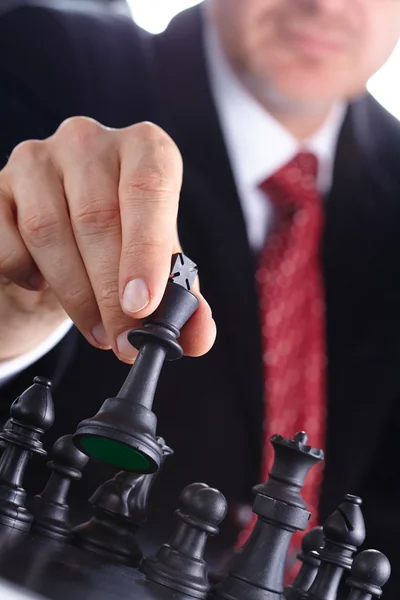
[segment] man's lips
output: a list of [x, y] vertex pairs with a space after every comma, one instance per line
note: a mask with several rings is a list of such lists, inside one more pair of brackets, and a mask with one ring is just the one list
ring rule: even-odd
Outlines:
[[311, 33], [300, 31], [293, 29], [285, 29], [283, 32], [284, 39], [301, 52], [312, 55], [331, 54], [336, 54], [342, 52], [344, 48], [344, 44], [341, 41], [318, 34]]

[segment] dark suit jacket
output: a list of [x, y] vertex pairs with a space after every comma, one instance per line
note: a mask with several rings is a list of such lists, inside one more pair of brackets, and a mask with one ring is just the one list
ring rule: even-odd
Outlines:
[[[159, 521], [172, 509], [182, 485], [200, 479], [223, 490], [231, 504], [248, 501], [258, 477], [262, 442], [261, 425], [263, 418], [261, 354], [257, 305], [254, 283], [254, 257], [249, 246], [239, 202], [210, 91], [203, 59], [201, 16], [196, 8], [178, 16], [164, 34], [153, 37], [138, 30], [128, 19], [29, 7], [12, 10], [0, 18], [0, 155], [4, 163], [12, 148], [22, 139], [47, 137], [69, 115], [86, 114], [109, 126], [122, 127], [148, 118], [168, 130], [183, 154], [185, 170], [179, 218], [180, 237], [186, 253], [199, 264], [203, 292], [211, 304], [220, 334], [210, 354], [198, 359], [185, 358], [164, 368], [155, 404], [160, 432], [175, 450], [158, 481], [153, 497]], [[400, 199], [400, 173], [397, 165], [400, 154], [400, 129], [398, 123], [368, 95], [350, 106], [340, 137], [335, 166], [333, 187], [326, 201], [326, 230], [321, 248], [327, 300], [328, 388], [328, 431], [325, 478], [321, 502], [321, 516], [326, 518], [347, 492], [363, 496], [368, 533], [367, 544], [386, 552], [399, 572], [400, 506], [399, 464], [400, 398]], [[103, 399], [116, 393], [128, 370], [112, 354], [92, 349], [74, 329], [57, 348], [1, 391], [1, 409], [5, 415], [11, 400], [39, 373], [53, 378], [57, 420], [47, 444], [62, 433], [73, 432], [78, 421], [96, 412]], [[97, 480], [106, 478], [107, 469], [91, 467], [83, 483], [76, 486], [75, 494], [87, 495]], [[225, 543], [232, 541], [235, 531], [228, 517], [220, 539]], [[42, 483], [39, 467], [29, 479], [32, 488]], [[400, 577], [394, 573], [392, 590]]]

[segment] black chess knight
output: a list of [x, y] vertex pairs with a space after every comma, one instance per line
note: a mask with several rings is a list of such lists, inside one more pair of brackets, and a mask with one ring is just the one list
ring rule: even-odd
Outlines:
[[[143, 555], [136, 537], [139, 528], [146, 521], [148, 498], [157, 473], [145, 474], [137, 474], [126, 471], [121, 471], [111, 480], [105, 482], [97, 489], [89, 500], [93, 507], [94, 514], [88, 522], [79, 525], [74, 528], [74, 540], [77, 545], [85, 549], [132, 566], [138, 567], [142, 559]], [[163, 462], [172, 452], [163, 439], [159, 437], [157, 441], [161, 448], [163, 455]]]

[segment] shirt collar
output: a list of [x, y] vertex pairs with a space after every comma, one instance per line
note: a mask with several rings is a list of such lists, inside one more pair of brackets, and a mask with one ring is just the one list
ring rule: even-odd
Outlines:
[[338, 137], [346, 111], [346, 103], [337, 103], [324, 125], [311, 139], [301, 143], [296, 139], [274, 118], [266, 110], [247, 90], [240, 81], [227, 61], [214, 28], [205, 17], [205, 53], [211, 88], [229, 156], [236, 181], [239, 188], [256, 186], [286, 164], [301, 150], [313, 152], [317, 156], [319, 165], [318, 184], [321, 193], [325, 193], [330, 189], [332, 182], [334, 160]]

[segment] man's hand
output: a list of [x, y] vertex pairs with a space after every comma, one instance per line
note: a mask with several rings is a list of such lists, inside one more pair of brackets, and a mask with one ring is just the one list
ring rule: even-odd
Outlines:
[[[150, 123], [141, 123], [122, 130], [107, 129], [95, 121], [84, 117], [77, 117], [66, 120], [53, 136], [43, 141], [25, 141], [14, 149], [6, 166], [0, 173], [0, 307], [5, 296], [18, 296], [18, 313], [32, 314], [34, 307], [43, 305], [63, 319], [66, 312], [91, 344], [101, 348], [112, 348], [120, 359], [131, 363], [136, 353], [127, 341], [126, 334], [141, 319], [153, 312], [161, 300], [169, 274], [171, 255], [181, 250], [177, 234], [176, 221], [182, 177], [182, 160], [176, 145], [162, 129]], [[208, 305], [195, 286], [194, 290], [200, 301], [199, 308], [182, 331], [181, 342], [187, 355], [200, 355], [209, 350], [215, 340], [215, 325]], [[0, 348], [0, 358], [6, 356], [5, 349]], [[9, 317], [2, 311], [1, 320]], [[38, 301], [42, 294], [46, 302]], [[6, 279], [12, 283], [4, 286]], [[12, 310], [9, 300], [7, 310]]]

